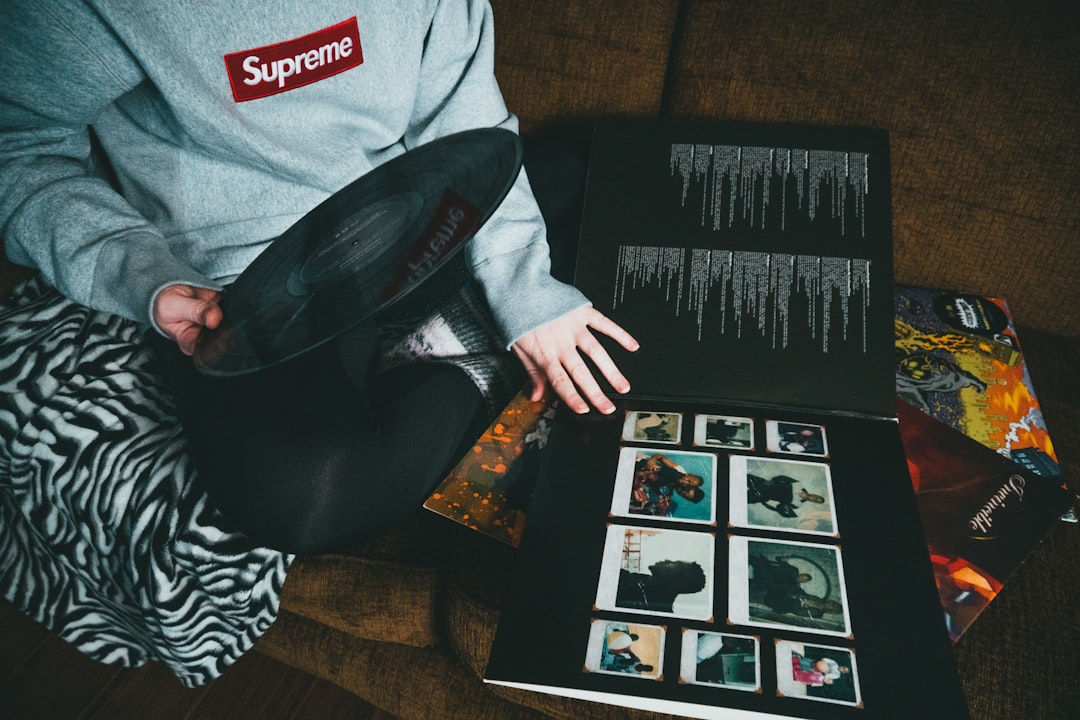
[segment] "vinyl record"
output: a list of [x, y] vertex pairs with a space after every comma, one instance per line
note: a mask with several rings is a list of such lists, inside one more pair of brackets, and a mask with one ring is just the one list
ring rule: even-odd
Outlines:
[[204, 331], [194, 355], [195, 366], [206, 375], [225, 376], [254, 372], [290, 359], [331, 339], [360, 322], [417, 301], [428, 287], [439, 285], [439, 275], [464, 271], [464, 246], [499, 205], [518, 176], [522, 160], [521, 141], [515, 133], [500, 129], [479, 129], [447, 136], [409, 151], [384, 164], [332, 195], [271, 243], [222, 295], [223, 323], [214, 331]]

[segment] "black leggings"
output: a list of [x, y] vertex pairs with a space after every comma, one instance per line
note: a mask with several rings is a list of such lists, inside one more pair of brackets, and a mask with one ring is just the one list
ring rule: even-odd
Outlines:
[[[389, 528], [417, 509], [488, 423], [481, 394], [466, 373], [455, 366], [431, 362], [403, 366], [371, 378], [376, 352], [377, 327], [371, 321], [290, 361], [253, 374], [221, 379], [202, 376], [172, 342], [152, 331], [148, 336], [166, 368], [199, 478], [215, 506], [238, 528], [257, 542], [286, 551], [305, 554], [345, 550]], [[525, 143], [525, 161], [537, 200], [547, 222], [555, 276], [568, 282], [571, 278], [585, 174], [585, 154], [582, 144], [563, 141]]]
[[172, 342], [155, 335], [151, 340], [165, 364], [201, 484], [227, 519], [255, 541], [289, 552], [316, 553], [347, 549], [392, 526], [419, 507], [456, 460], [484, 427], [483, 397], [468, 376], [457, 367], [438, 363], [409, 364], [381, 374], [373, 384], [368, 377], [374, 358], [376, 331], [370, 323], [285, 363], [250, 375], [220, 379], [202, 376]]

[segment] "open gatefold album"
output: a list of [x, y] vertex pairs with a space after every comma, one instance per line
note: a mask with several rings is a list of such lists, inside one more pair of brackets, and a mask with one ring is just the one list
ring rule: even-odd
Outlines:
[[694, 718], [858, 718], [967, 717], [967, 708], [955, 668], [896, 416], [888, 135], [877, 130], [668, 121], [601, 122], [594, 133], [575, 282], [597, 307], [640, 339], [641, 349], [633, 355], [609, 348], [634, 385], [612, 415], [575, 415], [560, 407], [551, 425], [484, 680], [494, 683]]
[[[975, 294], [897, 285], [894, 292], [896, 357], [897, 417], [950, 639], [957, 642], [1059, 519], [1075, 523], [1071, 494], [1066, 487], [1007, 301]], [[429, 509], [516, 547], [523, 532], [537, 468], [556, 409], [553, 394], [532, 402], [528, 385], [511, 401], [424, 505]], [[722, 434], [738, 448], [749, 447], [749, 423], [712, 421], [704, 427], [715, 443]], [[647, 438], [667, 437], [675, 418], [645, 414], [642, 431]]]

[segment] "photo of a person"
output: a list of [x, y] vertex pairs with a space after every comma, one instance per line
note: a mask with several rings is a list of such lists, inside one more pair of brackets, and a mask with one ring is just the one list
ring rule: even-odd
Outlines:
[[816, 655], [812, 658], [803, 657], [797, 653], [792, 653], [792, 675], [795, 680], [811, 687], [819, 687], [833, 684], [851, 671], [849, 666], [840, 664], [834, 659], [830, 657], [820, 657]]
[[636, 411], [628, 411], [624, 423], [622, 437], [624, 441], [675, 444], [680, 442], [682, 423], [682, 414], [670, 412]]
[[732, 525], [739, 527], [758, 527], [784, 529], [807, 533], [838, 536], [834, 506], [830, 466], [824, 463], [731, 455], [729, 459], [729, 519]]
[[698, 563], [679, 560], [664, 560], [648, 566], [647, 572], [632, 572], [625, 569], [620, 570], [616, 600], [616, 606], [627, 609], [641, 609], [664, 613], [674, 613], [674, 601], [679, 595], [696, 593], [704, 589], [706, 582], [705, 572]]
[[748, 691], [760, 690], [760, 655], [758, 638], [751, 636], [683, 629], [680, 670], [680, 680], [684, 683], [722, 686], [727, 688]]
[[858, 706], [861, 702], [856, 670], [854, 651], [847, 648], [813, 645], [777, 639], [776, 644], [777, 690], [783, 696]]
[[732, 535], [729, 539], [729, 611], [732, 621], [739, 624], [807, 629], [838, 636], [850, 636], [850, 623], [839, 547], [800, 542], [761, 540]]
[[664, 627], [596, 619], [591, 622], [584, 666], [586, 671], [622, 675], [655, 680], [662, 679], [662, 666], [665, 638]]
[[720, 415], [699, 414], [695, 416], [694, 435], [694, 445], [701, 447], [714, 447], [748, 450], [754, 449], [754, 424], [751, 418]]
[[656, 517], [697, 523], [714, 523], [715, 518], [716, 456], [709, 453], [682, 451], [656, 451], [624, 446], [620, 451], [616, 472], [616, 481], [612, 499], [611, 514], [619, 517], [642, 516]]
[[713, 548], [715, 539], [712, 533], [665, 530], [616, 525], [610, 525], [607, 532], [595, 606], [601, 610], [615, 610], [707, 620], [712, 618], [712, 591], [714, 575]]
[[828, 457], [828, 449], [825, 428], [819, 425], [769, 420], [766, 424], [766, 446], [769, 451], [773, 452], [820, 457]]

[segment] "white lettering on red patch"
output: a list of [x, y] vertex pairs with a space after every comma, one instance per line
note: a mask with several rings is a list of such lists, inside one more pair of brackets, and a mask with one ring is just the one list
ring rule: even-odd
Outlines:
[[227, 54], [224, 58], [235, 102], [243, 102], [284, 92], [316, 82], [360, 65], [363, 59], [356, 16], [339, 24], [296, 38], [258, 48]]

